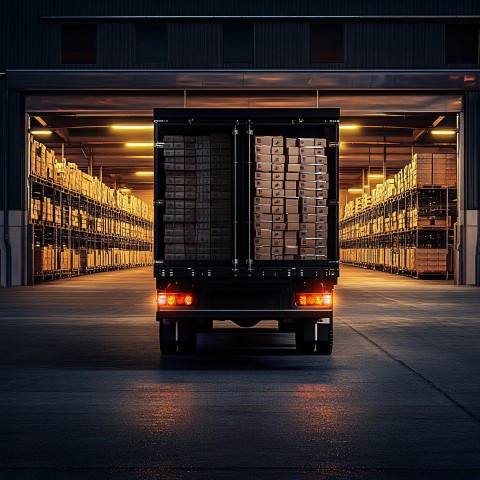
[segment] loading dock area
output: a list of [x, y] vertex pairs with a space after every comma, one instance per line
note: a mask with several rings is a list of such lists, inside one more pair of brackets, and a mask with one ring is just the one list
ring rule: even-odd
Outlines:
[[59, 282], [0, 290], [1, 411], [0, 476], [5, 479], [56, 478], [218, 478], [283, 478], [288, 479], [330, 477], [361, 479], [475, 479], [480, 473], [478, 357], [480, 328], [478, 288], [467, 286], [452, 288], [450, 281], [423, 281], [370, 270], [341, 266], [341, 282], [336, 291], [336, 348], [333, 357], [314, 357], [295, 354], [293, 334], [269, 335], [269, 325], [252, 334], [233, 326], [215, 334], [199, 334], [198, 354], [159, 358], [154, 313], [155, 291], [149, 267], [67, 279]]

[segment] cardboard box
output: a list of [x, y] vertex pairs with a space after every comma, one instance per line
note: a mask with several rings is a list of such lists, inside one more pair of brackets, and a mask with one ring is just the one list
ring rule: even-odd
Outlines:
[[299, 147], [310, 146], [315, 146], [315, 139], [313, 138], [298, 138], [297, 143], [297, 144]]
[[297, 156], [297, 158], [300, 154], [300, 148], [295, 146], [287, 146], [286, 152], [290, 159], [290, 156]]
[[272, 154], [271, 156], [271, 160], [272, 164], [284, 164], [285, 162], [285, 156], [281, 154]]
[[260, 145], [271, 146], [273, 143], [273, 138], [275, 137], [269, 136], [256, 136], [255, 139], [255, 145]]
[[[271, 151], [272, 148], [270, 144], [269, 146], [257, 144], [255, 146], [255, 153], [258, 154], [269, 154], [269, 156], [272, 152]], [[260, 159], [259, 161], [261, 161]], [[256, 156], [257, 158], [257, 155]]]
[[299, 179], [299, 175], [301, 174], [292, 172], [288, 172], [286, 173], [285, 174], [285, 180], [288, 181], [298, 181]]
[[256, 188], [256, 196], [259, 197], [272, 197], [273, 195], [273, 191], [270, 187], [270, 189], [262, 188]]
[[272, 230], [270, 229], [256, 229], [255, 232], [255, 236], [258, 238], [271, 239], [272, 235]]
[[299, 223], [297, 222], [287, 222], [287, 230], [292, 231], [293, 231], [297, 232], [299, 229]]
[[255, 166], [256, 170], [256, 171], [265, 172], [272, 172], [272, 163], [270, 162], [256, 162]]

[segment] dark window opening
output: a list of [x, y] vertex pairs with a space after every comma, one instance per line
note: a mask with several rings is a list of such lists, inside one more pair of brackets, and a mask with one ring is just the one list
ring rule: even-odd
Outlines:
[[479, 47], [479, 31], [478, 24], [445, 24], [445, 62], [448, 64], [475, 64], [479, 63], [478, 53]]
[[62, 64], [96, 64], [96, 24], [63, 24], [61, 28], [61, 60]]
[[223, 59], [224, 63], [241, 63], [254, 64], [254, 31], [253, 24], [249, 23], [245, 23], [237, 24], [223, 24]]
[[135, 63], [167, 63], [167, 58], [168, 47], [167, 42], [167, 24], [151, 23], [135, 24]]
[[344, 23], [316, 23], [310, 25], [310, 63], [344, 63]]

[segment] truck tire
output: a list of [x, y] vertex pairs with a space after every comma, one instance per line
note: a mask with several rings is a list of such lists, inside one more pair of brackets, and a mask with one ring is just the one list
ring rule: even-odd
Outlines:
[[176, 335], [176, 326], [174, 321], [170, 321], [166, 319], [161, 319], [159, 322], [159, 337], [160, 351], [162, 355], [167, 355], [176, 353], [177, 348]]
[[179, 353], [191, 353], [195, 351], [196, 347], [196, 333], [193, 321], [189, 320], [181, 320], [161, 319], [159, 323], [159, 336], [160, 350], [163, 355], [175, 354], [178, 350]]
[[331, 318], [329, 327], [328, 332], [328, 340], [324, 341], [317, 341], [316, 346], [316, 353], [320, 355], [329, 355], [332, 353], [333, 347], [333, 318]]
[[295, 339], [296, 349], [298, 353], [303, 354], [331, 355], [333, 348], [333, 319], [330, 320], [329, 326], [325, 325], [323, 327], [328, 329], [326, 340], [316, 340], [315, 330], [320, 328], [321, 324], [317, 325], [317, 319], [307, 319], [296, 322]]

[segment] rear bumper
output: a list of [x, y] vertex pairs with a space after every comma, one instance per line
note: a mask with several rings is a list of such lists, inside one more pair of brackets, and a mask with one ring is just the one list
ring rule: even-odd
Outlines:
[[290, 318], [294, 319], [309, 318], [331, 318], [333, 315], [333, 309], [315, 309], [261, 310], [239, 309], [232, 310], [188, 309], [163, 309], [157, 312], [157, 320], [164, 319], [178, 319], [182, 318], [195, 319], [216, 319], [220, 320], [233, 319], [257, 319], [262, 320]]

